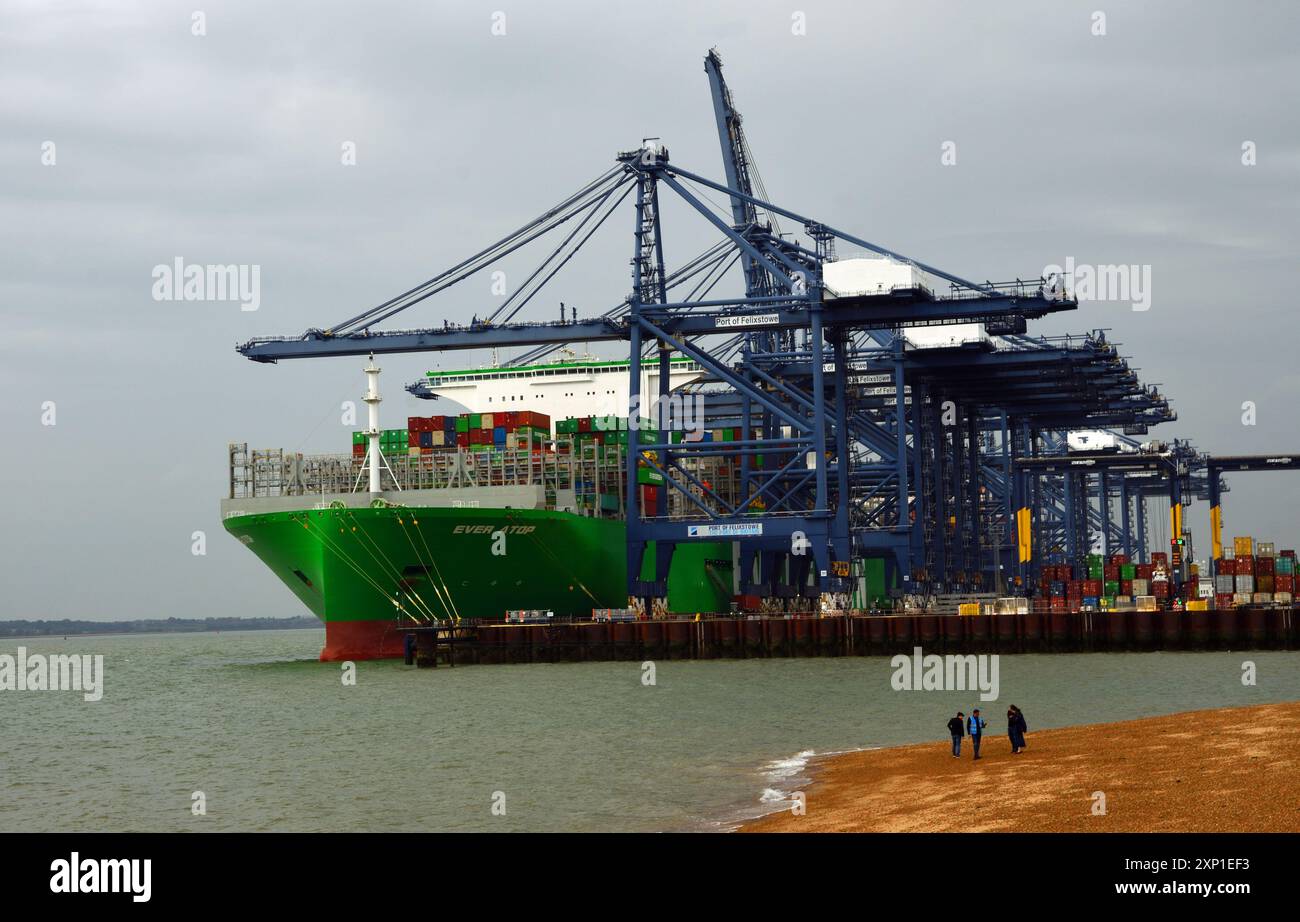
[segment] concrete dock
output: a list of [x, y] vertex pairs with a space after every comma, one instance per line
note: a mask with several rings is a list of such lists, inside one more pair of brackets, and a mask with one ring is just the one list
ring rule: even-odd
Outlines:
[[883, 615], [849, 614], [825, 617], [717, 615], [695, 618], [616, 622], [576, 621], [536, 624], [481, 623], [456, 627], [408, 627], [407, 662], [422, 666], [468, 664], [675, 659], [747, 658], [910, 654], [917, 645], [929, 653], [1058, 653], [1178, 650], [1255, 650], [1300, 648], [1300, 622], [1295, 608], [1254, 607], [1203, 611], [1037, 612], [1023, 614], [970, 616], [925, 614]]

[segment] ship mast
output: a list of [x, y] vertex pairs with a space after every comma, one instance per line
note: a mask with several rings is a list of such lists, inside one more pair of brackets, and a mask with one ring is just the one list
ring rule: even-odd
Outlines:
[[379, 393], [378, 378], [381, 369], [375, 365], [373, 354], [369, 358], [369, 363], [364, 370], [367, 377], [367, 392], [364, 399], [368, 406], [368, 419], [369, 427], [367, 433], [369, 441], [368, 459], [369, 479], [369, 491], [373, 498], [381, 492], [381, 465], [383, 461], [380, 448], [379, 405], [382, 399]]

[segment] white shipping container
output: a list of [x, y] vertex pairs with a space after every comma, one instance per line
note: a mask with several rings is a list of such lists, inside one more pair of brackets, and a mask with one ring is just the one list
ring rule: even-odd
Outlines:
[[1150, 595], [1140, 595], [1135, 598], [1136, 611], [1156, 611], [1157, 609], [1155, 596]]
[[1278, 604], [1289, 605], [1293, 604], [1293, 594], [1289, 592], [1278, 592], [1274, 594], [1274, 601]]
[[1132, 582], [1132, 592], [1134, 596], [1150, 595], [1150, 581], [1146, 579], [1139, 579], [1135, 578]]
[[1250, 593], [1235, 593], [1233, 597], [1233, 606], [1250, 605], [1252, 597]]
[[1115, 434], [1100, 430], [1082, 430], [1067, 433], [1067, 444], [1070, 451], [1080, 452], [1113, 451], [1118, 449], [1119, 443]]
[[935, 280], [914, 266], [886, 258], [853, 257], [823, 264], [823, 280], [826, 298], [887, 294], [895, 289], [924, 288], [934, 291], [936, 287]]
[[1273, 593], [1267, 593], [1259, 592], [1253, 594], [1253, 601], [1257, 604], [1271, 604], [1273, 601]]
[[1236, 585], [1236, 592], [1249, 594], [1255, 592], [1255, 584], [1254, 577], [1249, 575], [1238, 575], [1235, 577]]
[[983, 324], [949, 324], [945, 325], [905, 328], [902, 334], [912, 348], [949, 348], [961, 346], [967, 343], [986, 342], [990, 341]]
[[1275, 544], [1271, 542], [1257, 542], [1256, 547], [1256, 556], [1262, 558], [1272, 558], [1276, 557], [1275, 548]]
[[1229, 594], [1236, 591], [1234, 575], [1219, 575], [1214, 578], [1214, 584], [1216, 592], [1225, 594]]

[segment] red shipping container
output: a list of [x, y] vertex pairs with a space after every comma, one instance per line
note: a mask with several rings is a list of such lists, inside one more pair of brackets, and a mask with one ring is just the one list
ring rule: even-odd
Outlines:
[[1154, 567], [1150, 564], [1135, 564], [1136, 579], [1151, 579]]
[[1151, 565], [1160, 564], [1167, 568], [1169, 559], [1167, 552], [1153, 552], [1151, 555]]
[[419, 447], [419, 438], [420, 430], [412, 429], [408, 429], [408, 447]]
[[1120, 580], [1120, 595], [1133, 595], [1133, 580]]
[[1167, 598], [1169, 595], [1169, 582], [1166, 580], [1153, 581], [1151, 585], [1152, 595], [1158, 598]]
[[1217, 593], [1214, 598], [1215, 608], [1219, 610], [1226, 610], [1233, 608], [1233, 594], [1229, 594]]
[[591, 423], [591, 417], [584, 417], [578, 420], [578, 432], [592, 432]]
[[1120, 580], [1120, 566], [1111, 564], [1113, 565], [1104, 565], [1104, 579], [1108, 581]]
[[1273, 558], [1260, 557], [1256, 562], [1256, 576], [1272, 575], [1275, 571], [1275, 564]]
[[1124, 565], [1130, 563], [1128, 555], [1120, 553], [1112, 555], [1110, 563], [1114, 565]]
[[471, 445], [469, 432], [456, 432], [456, 447], [467, 448]]
[[354, 444], [352, 447], [352, 453], [354, 458], [364, 458], [367, 451], [367, 446], [363, 444]]
[[1295, 575], [1277, 575], [1274, 577], [1275, 587], [1275, 592], [1283, 592], [1294, 593], [1295, 579]]
[[1247, 575], [1251, 576], [1255, 575], [1255, 560], [1253, 556], [1242, 556], [1236, 558], [1236, 575]]

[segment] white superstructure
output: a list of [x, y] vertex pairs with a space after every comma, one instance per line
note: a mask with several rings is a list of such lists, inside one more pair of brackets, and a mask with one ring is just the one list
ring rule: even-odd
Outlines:
[[[548, 414], [552, 420], [595, 415], [626, 416], [630, 413], [628, 360], [607, 360], [586, 356], [545, 364], [428, 372], [429, 388], [440, 397], [455, 401], [475, 413], [517, 410], [532, 410]], [[670, 391], [699, 380], [706, 374], [696, 361], [676, 356], [671, 362]], [[658, 362], [652, 359], [643, 363], [641, 380], [642, 416], [649, 417], [649, 410], [659, 392]]]

